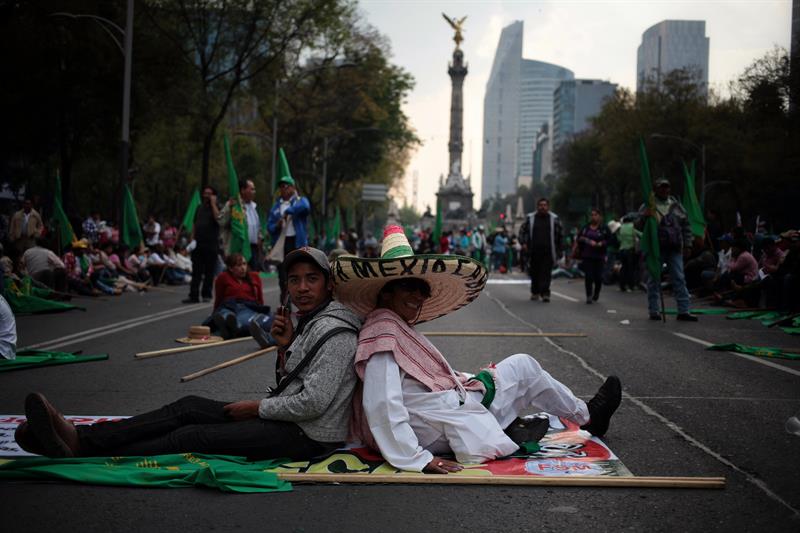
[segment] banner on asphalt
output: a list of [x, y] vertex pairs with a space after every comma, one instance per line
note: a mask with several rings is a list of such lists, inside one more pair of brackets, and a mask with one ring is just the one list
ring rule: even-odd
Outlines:
[[[473, 475], [568, 476], [619, 476], [628, 477], [633, 475], [616, 455], [599, 439], [582, 430], [575, 424], [549, 415], [550, 428], [539, 444], [539, 450], [532, 453], [518, 453], [486, 463], [465, 465], [464, 471], [448, 475]], [[386, 463], [380, 455], [357, 445], [352, 445], [345, 449], [338, 450], [325, 457], [311, 461], [289, 462], [269, 471], [279, 473], [345, 474], [350, 473], [385, 475], [389, 474], [408, 475]], [[11, 458], [32, 456], [19, 448], [14, 440], [14, 431], [26, 417], [19, 415], [0, 415], [0, 456]], [[76, 424], [89, 424], [102, 421], [117, 420], [127, 417], [111, 416], [66, 416]]]

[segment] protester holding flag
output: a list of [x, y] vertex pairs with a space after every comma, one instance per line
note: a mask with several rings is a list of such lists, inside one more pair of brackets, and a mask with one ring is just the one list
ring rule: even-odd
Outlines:
[[299, 195], [296, 188], [296, 183], [291, 174], [285, 154], [282, 147], [279, 151], [278, 172], [279, 177], [277, 184], [279, 196], [269, 213], [268, 228], [273, 245], [269, 258], [280, 261], [293, 250], [301, 247], [308, 246], [308, 235], [307, 228], [310, 205], [308, 199]]
[[[653, 205], [643, 204], [640, 208], [641, 221], [651, 218], [655, 220], [657, 227], [657, 242], [660, 255], [660, 261], [668, 265], [673, 295], [675, 297], [678, 309], [677, 320], [694, 322], [699, 319], [690, 313], [690, 302], [685, 280], [683, 259], [691, 253], [692, 232], [686, 211], [676, 197], [670, 195], [671, 185], [667, 179], [661, 178], [655, 182], [655, 193]], [[660, 276], [651, 275], [647, 281], [649, 314], [651, 320], [662, 320], [659, 303], [661, 287]]]
[[[190, 231], [195, 245], [191, 253], [192, 265], [192, 277], [189, 295], [183, 302], [189, 304], [198, 302], [201, 295], [204, 302], [210, 301], [212, 297], [212, 289], [219, 250], [219, 235], [220, 229], [218, 220], [220, 213], [217, 202], [217, 190], [213, 187], [208, 185], [203, 188], [201, 205], [193, 204], [194, 214], [188, 221], [188, 210], [182, 226]], [[199, 290], [202, 279], [202, 291]]]

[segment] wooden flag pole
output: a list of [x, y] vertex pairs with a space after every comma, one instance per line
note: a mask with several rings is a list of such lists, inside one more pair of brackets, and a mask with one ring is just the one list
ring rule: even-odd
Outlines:
[[249, 336], [215, 342], [180, 347], [144, 352], [136, 353], [134, 358], [141, 359], [173, 354], [203, 349], [213, 347], [232, 344], [253, 339], [253, 336]]
[[239, 357], [222, 363], [206, 369], [201, 370], [191, 374], [184, 376], [179, 380], [182, 382], [187, 382], [228, 367], [236, 365], [246, 361], [260, 356], [266, 353], [276, 350], [278, 346], [272, 346]]
[[446, 332], [426, 332], [422, 331], [423, 335], [428, 336], [475, 336], [498, 337], [586, 337], [586, 333], [546, 333], [524, 332]]
[[664, 477], [634, 476], [626, 477], [604, 476], [554, 476], [550, 477], [540, 476], [467, 475], [457, 474], [442, 475], [414, 473], [392, 474], [340, 474], [278, 473], [279, 478], [292, 482], [328, 483], [401, 484], [498, 485], [610, 487], [723, 489], [727, 480], [723, 477]]

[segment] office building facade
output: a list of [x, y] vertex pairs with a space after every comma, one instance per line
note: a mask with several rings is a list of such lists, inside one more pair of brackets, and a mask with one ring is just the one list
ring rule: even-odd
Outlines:
[[533, 156], [537, 134], [542, 124], [549, 121], [552, 115], [553, 93], [558, 84], [565, 80], [574, 78], [574, 74], [569, 70], [553, 64], [522, 58], [523, 21], [516, 21], [502, 30], [484, 99], [483, 158], [481, 188], [481, 200], [497, 195], [504, 195], [516, 192], [518, 184], [529, 184], [533, 176]]
[[596, 80], [578, 79], [565, 81], [559, 84], [553, 95], [553, 125], [552, 129], [553, 147], [556, 150], [575, 135], [591, 127], [590, 119], [600, 112], [606, 99], [613, 97], [617, 85], [606, 81]]
[[710, 39], [705, 35], [705, 21], [665, 20], [647, 29], [642, 36], [642, 41], [637, 51], [637, 92], [643, 91], [649, 83], [660, 87], [663, 78], [673, 70], [685, 68], [694, 70], [698, 76], [697, 80], [703, 84], [704, 92], [707, 92], [708, 79]]

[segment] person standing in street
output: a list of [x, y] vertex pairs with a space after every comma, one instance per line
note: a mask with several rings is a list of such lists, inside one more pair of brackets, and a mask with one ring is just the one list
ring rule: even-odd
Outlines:
[[487, 243], [484, 226], [481, 223], [473, 233], [472, 238], [472, 258], [482, 263], [486, 266], [485, 257], [485, 251]]
[[33, 247], [37, 239], [41, 237], [43, 233], [44, 227], [42, 219], [40, 215], [33, 207], [31, 200], [27, 198], [23, 200], [22, 207], [19, 211], [15, 212], [10, 221], [9, 234], [9, 241], [19, 257], [29, 248]]
[[[651, 210], [646, 204], [642, 204], [639, 211], [640, 215], [638, 223], [641, 230], [647, 217], [654, 216], [658, 224], [658, 241], [660, 250], [661, 262], [668, 265], [670, 279], [678, 310], [677, 320], [695, 322], [699, 319], [690, 313], [690, 305], [689, 294], [686, 286], [683, 265], [684, 257], [688, 257], [691, 251], [692, 235], [687, 213], [678, 199], [670, 195], [671, 187], [669, 180], [661, 178], [655, 182], [655, 209]], [[647, 287], [649, 315], [651, 320], [661, 320], [660, 303], [661, 280], [648, 277]]]
[[278, 182], [278, 190], [279, 196], [269, 212], [268, 227], [273, 247], [280, 246], [280, 236], [284, 236], [281, 255], [284, 257], [297, 248], [308, 246], [307, 222], [310, 209], [310, 204], [307, 198], [300, 196], [297, 191], [295, 181], [290, 175], [283, 175]]
[[[192, 234], [192, 239], [195, 243], [195, 248], [191, 251], [192, 267], [192, 277], [189, 296], [182, 302], [189, 304], [199, 302], [199, 295], [205, 303], [212, 299], [212, 289], [219, 251], [219, 225], [218, 220], [220, 213], [217, 203], [217, 191], [211, 186], [205, 186], [202, 193], [202, 203], [198, 206], [195, 216]], [[202, 292], [200, 289], [202, 279]]]
[[[240, 201], [245, 218], [251, 254], [249, 265], [251, 270], [260, 271], [260, 247], [261, 242], [260, 231], [260, 221], [255, 201], [256, 189], [253, 180], [239, 180]], [[236, 202], [236, 198], [230, 198], [221, 211], [218, 218], [219, 226], [222, 231], [223, 246], [226, 256], [229, 252], [229, 245], [231, 241], [231, 211]]]
[[592, 208], [589, 223], [582, 228], [576, 241], [581, 261], [581, 269], [585, 275], [586, 304], [591, 304], [598, 301], [603, 282], [602, 277], [608, 243], [610, 236], [608, 229], [602, 223], [602, 217], [598, 208]]
[[549, 199], [541, 198], [537, 203], [537, 211], [528, 214], [519, 231], [519, 240], [522, 246], [523, 254], [527, 253], [529, 261], [529, 274], [531, 278], [530, 300], [538, 300], [540, 296], [543, 302], [550, 302], [550, 288], [552, 268], [561, 252], [563, 231], [559, 217], [549, 209]]
[[635, 228], [632, 220], [627, 216], [622, 218], [622, 223], [617, 233], [619, 244], [619, 256], [621, 264], [620, 279], [620, 290], [623, 292], [633, 291], [638, 285], [638, 279], [636, 275], [638, 264], [639, 255], [637, 251], [637, 244], [642, 233]]

